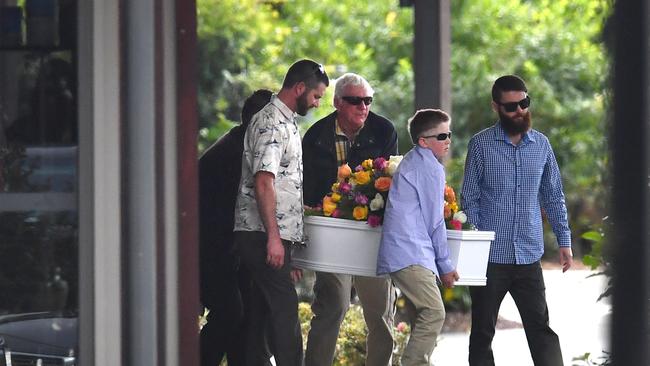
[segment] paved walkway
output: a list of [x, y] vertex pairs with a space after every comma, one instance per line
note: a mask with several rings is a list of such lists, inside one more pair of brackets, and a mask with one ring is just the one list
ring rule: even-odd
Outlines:
[[[596, 300], [603, 291], [607, 280], [605, 276], [587, 277], [596, 272], [587, 270], [571, 270], [563, 274], [560, 270], [544, 270], [547, 299], [549, 310], [551, 327], [559, 336], [562, 347], [565, 366], [588, 365], [572, 359], [591, 352], [592, 358], [602, 355], [603, 350], [609, 350], [608, 340], [611, 305], [609, 299], [604, 299], [598, 302]], [[497, 330], [493, 343], [495, 362], [498, 366], [533, 366], [527, 346], [524, 329], [511, 329]], [[453, 365], [451, 366], [467, 365], [469, 333], [443, 333], [433, 354], [433, 363], [438, 366]], [[507, 294], [500, 311], [500, 316], [508, 320], [522, 322], [511, 296]]]

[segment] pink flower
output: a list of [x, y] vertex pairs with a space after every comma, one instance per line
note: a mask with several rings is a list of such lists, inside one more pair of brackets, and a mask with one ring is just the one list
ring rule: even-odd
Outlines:
[[369, 215], [367, 219], [368, 224], [372, 227], [375, 227], [380, 226], [382, 221], [380, 216], [376, 215]]
[[358, 172], [363, 171], [364, 169], [362, 165], [357, 165], [359, 166], [355, 167], [355, 171]]
[[387, 167], [388, 163], [385, 158], [381, 157], [377, 157], [373, 162], [373, 168], [379, 171], [382, 171]]
[[398, 331], [403, 333], [404, 332], [405, 332], [407, 328], [407, 324], [404, 322], [400, 322], [399, 324], [398, 322], [397, 329]]
[[453, 219], [451, 221], [450, 219], [450, 224], [453, 228], [455, 230], [461, 230], [462, 228], [462, 224], [459, 220]]
[[331, 217], [337, 218], [341, 216], [341, 212], [338, 208], [336, 209], [331, 213]]
[[355, 202], [360, 205], [367, 205], [369, 200], [368, 201], [368, 197], [363, 194], [359, 193], [355, 194]]
[[351, 191], [352, 187], [350, 183], [346, 182], [340, 182], [338, 190], [339, 188], [340, 193], [345, 194], [349, 193]]

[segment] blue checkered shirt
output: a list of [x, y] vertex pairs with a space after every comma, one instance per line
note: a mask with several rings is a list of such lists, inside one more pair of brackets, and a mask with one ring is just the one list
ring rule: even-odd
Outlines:
[[529, 264], [538, 261], [544, 252], [542, 213], [543, 209], [561, 247], [571, 247], [571, 238], [559, 167], [547, 137], [541, 133], [532, 129], [524, 135], [518, 145], [513, 145], [498, 122], [493, 126], [486, 129], [473, 136], [469, 142], [462, 188], [462, 206], [470, 221], [480, 230], [495, 231], [496, 235], [490, 250], [489, 262], [504, 264]]

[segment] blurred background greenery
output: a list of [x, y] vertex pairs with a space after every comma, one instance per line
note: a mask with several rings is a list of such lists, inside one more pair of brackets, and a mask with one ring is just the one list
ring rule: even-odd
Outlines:
[[[454, 134], [451, 157], [447, 162], [448, 181], [459, 193], [467, 142], [472, 135], [494, 123], [496, 118], [490, 107], [490, 92], [493, 81], [500, 75], [514, 73], [526, 79], [532, 100], [533, 126], [549, 136], [561, 168], [574, 240], [574, 255], [579, 258], [590, 252], [593, 242], [580, 236], [598, 225], [606, 215], [608, 187], [607, 112], [611, 94], [609, 87], [610, 61], [602, 36], [612, 9], [612, 0], [452, 0], [451, 5], [451, 33], [452, 127]], [[365, 2], [353, 0], [198, 0], [199, 74], [199, 110], [200, 122], [199, 151], [203, 149], [237, 123], [243, 102], [254, 89], [265, 88], [278, 91], [287, 67], [298, 58], [310, 58], [323, 64], [331, 78], [335, 78], [346, 72], [359, 73], [368, 79], [376, 92], [372, 109], [392, 120], [400, 133], [400, 150], [403, 154], [412, 147], [405, 129], [406, 119], [414, 113], [413, 50], [413, 7], [401, 8], [398, 0], [376, 0]], [[305, 117], [301, 126], [304, 131], [316, 120], [332, 111], [332, 88], [328, 88], [324, 103]], [[555, 237], [547, 230], [547, 259], [556, 260]]]

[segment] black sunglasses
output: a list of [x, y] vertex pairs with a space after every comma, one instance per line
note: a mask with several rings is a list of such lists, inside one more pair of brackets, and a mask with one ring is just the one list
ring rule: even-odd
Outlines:
[[373, 101], [373, 97], [367, 96], [369, 97], [348, 96], [342, 96], [341, 99], [352, 105], [359, 105], [363, 102], [366, 106], [370, 105]]
[[437, 135], [419, 136], [422, 138], [431, 138], [435, 137], [437, 141], [444, 141], [448, 138], [451, 139], [452, 133], [451, 131], [447, 133], [442, 133]]
[[529, 96], [528, 96], [523, 99], [517, 102], [513, 102], [503, 103], [496, 101], [495, 101], [498, 105], [503, 106], [505, 111], [508, 112], [516, 112], [518, 105], [522, 110], [526, 109], [530, 106], [531, 100]]

